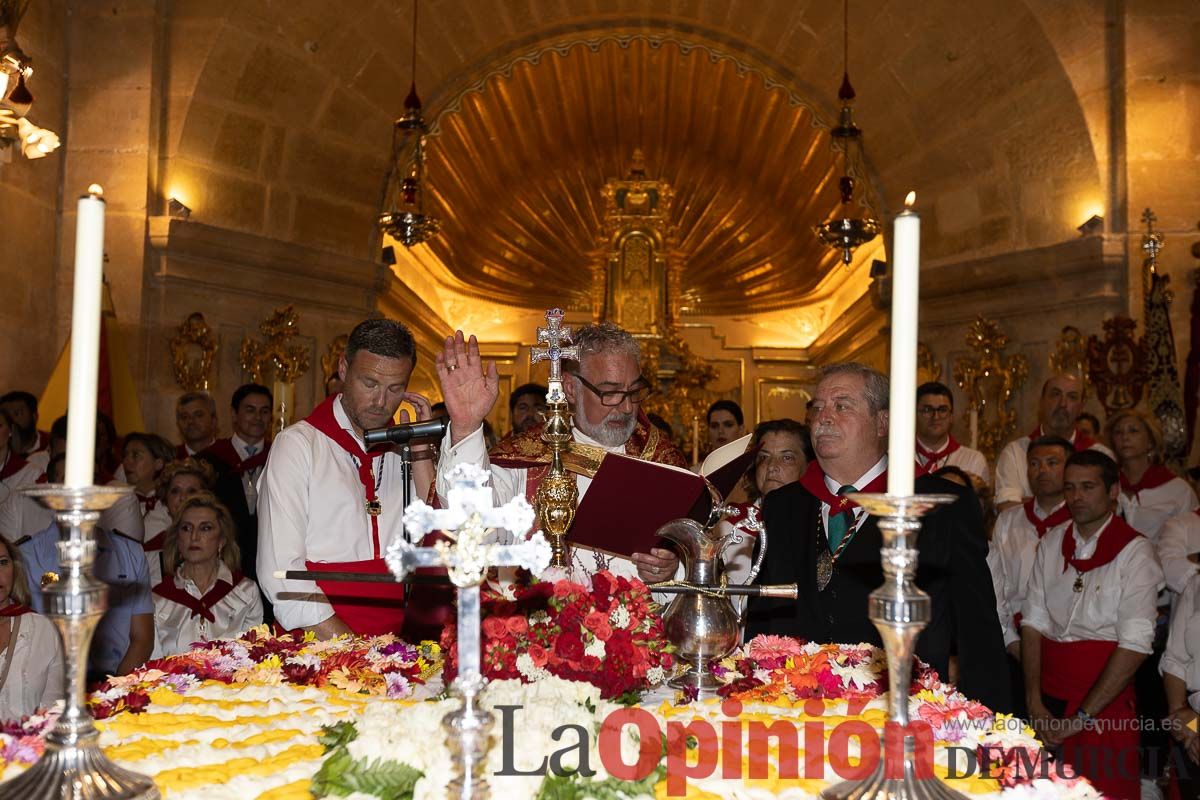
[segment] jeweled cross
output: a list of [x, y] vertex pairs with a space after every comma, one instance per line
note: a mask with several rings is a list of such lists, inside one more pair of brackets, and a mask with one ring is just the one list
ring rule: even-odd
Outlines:
[[545, 315], [547, 322], [546, 327], [537, 327], [537, 341], [548, 346], [531, 348], [531, 365], [547, 359], [551, 362], [548, 383], [547, 403], [565, 402], [565, 395], [562, 390], [561, 359], [579, 360], [578, 347], [570, 346], [573, 341], [572, 329], [561, 325], [565, 313], [559, 308], [548, 309]]
[[550, 561], [551, 548], [539, 531], [517, 544], [502, 545], [489, 541], [496, 532], [504, 531], [519, 537], [531, 528], [534, 520], [533, 507], [520, 495], [502, 506], [494, 507], [489, 472], [478, 465], [468, 463], [455, 466], [449, 477], [452, 486], [447, 495], [448, 508], [436, 510], [419, 499], [407, 507], [402, 520], [415, 541], [420, 541], [429, 531], [444, 531], [451, 542], [440, 541], [431, 547], [417, 547], [402, 539], [394, 540], [385, 555], [386, 564], [399, 581], [419, 567], [446, 567], [450, 579], [458, 588], [458, 658], [460, 678], [467, 681], [480, 674], [480, 611], [479, 588], [490, 566], [522, 566], [536, 575], [545, 570]]

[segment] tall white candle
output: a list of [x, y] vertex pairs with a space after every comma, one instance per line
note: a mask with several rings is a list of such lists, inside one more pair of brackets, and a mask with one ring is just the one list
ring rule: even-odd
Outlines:
[[919, 283], [918, 284], [920, 224], [919, 216], [911, 210], [915, 200], [915, 192], [910, 192], [905, 201], [905, 211], [896, 218], [894, 225], [892, 264], [891, 360], [890, 372], [888, 494], [907, 496], [913, 494], [916, 398]]
[[68, 443], [65, 467], [65, 484], [75, 488], [90, 486], [93, 482], [102, 280], [105, 214], [105, 204], [100, 187], [94, 183], [77, 203], [77, 219], [71, 337], [71, 350], [68, 403]]
[[973, 407], [970, 412], [970, 446], [973, 450], [978, 448], [978, 410]]
[[699, 426], [698, 417], [693, 416], [693, 424], [692, 428], [693, 436], [692, 461], [693, 465], [699, 463]]

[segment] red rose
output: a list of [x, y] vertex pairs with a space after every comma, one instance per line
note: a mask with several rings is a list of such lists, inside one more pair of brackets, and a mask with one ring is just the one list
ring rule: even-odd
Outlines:
[[553, 591], [553, 596], [559, 598], [569, 597], [578, 587], [578, 586], [568, 581], [559, 581], [554, 584]]
[[482, 628], [484, 636], [488, 638], [499, 638], [505, 635], [507, 629], [505, 623], [502, 619], [495, 617], [488, 617], [482, 621]]
[[567, 630], [558, 639], [555, 645], [555, 653], [560, 657], [569, 661], [576, 661], [583, 657], [584, 647], [580, 634], [576, 631], [572, 630]]
[[144, 710], [149, 704], [149, 699], [148, 694], [138, 691], [132, 691], [124, 697], [124, 701], [127, 708], [134, 713], [138, 713]]
[[545, 666], [549, 659], [549, 655], [543, 647], [535, 644], [530, 646], [527, 651], [531, 658], [535, 666], [540, 668]]
[[593, 575], [592, 582], [592, 595], [600, 597], [608, 597], [612, 591], [612, 583], [609, 578], [602, 572]]
[[587, 614], [583, 621], [583, 626], [588, 630], [593, 632], [602, 624], [607, 623], [607, 615], [598, 611], [592, 611]]
[[596, 672], [600, 670], [602, 663], [598, 657], [590, 655], [586, 655], [582, 657], [581, 665], [583, 669], [589, 672]]
[[603, 641], [609, 640], [613, 634], [613, 629], [606, 619], [605, 620], [601, 620], [597, 627], [592, 631], [596, 639]]
[[526, 633], [528, 629], [528, 624], [526, 619], [522, 616], [512, 616], [507, 618], [506, 625], [508, 632], [516, 635], [520, 635]]

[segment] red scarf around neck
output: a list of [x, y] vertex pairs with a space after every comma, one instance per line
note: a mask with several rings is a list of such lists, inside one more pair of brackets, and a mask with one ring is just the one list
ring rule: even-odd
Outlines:
[[1069, 507], [1064, 503], [1044, 519], [1039, 519], [1035, 513], [1036, 498], [1031, 498], [1022, 505], [1027, 519], [1035, 528], [1039, 539], [1043, 538], [1047, 531], [1071, 519]]
[[1143, 489], [1153, 489], [1163, 485], [1175, 478], [1175, 474], [1168, 468], [1160, 464], [1151, 464], [1139, 481], [1135, 483], [1129, 480], [1123, 470], [1120, 474], [1121, 489], [1127, 494], [1136, 497]]
[[202, 452], [216, 458], [226, 464], [239, 476], [265, 465], [271, 445], [264, 440], [259, 443], [259, 451], [247, 459], [242, 459], [233, 443], [231, 438], [223, 438], [217, 440]]
[[961, 444], [951, 435], [948, 439], [947, 445], [943, 449], [936, 451], [929, 450], [917, 438], [916, 445], [916, 452], [926, 460], [924, 465], [928, 471], [932, 471], [938, 463], [949, 456], [956, 451], [961, 448]]
[[[1073, 437], [1065, 437], [1071, 442], [1075, 452], [1081, 452], [1090, 448], [1097, 443], [1094, 440], [1082, 433], [1076, 431]], [[1044, 435], [1040, 423], [1029, 435], [1030, 442], [1035, 441]]]
[[135, 492], [137, 498], [142, 508], [143, 517], [155, 508], [158, 502], [158, 498], [156, 494], [143, 495]]
[[0, 468], [0, 480], [6, 479], [14, 475], [27, 465], [27, 460], [10, 449], [4, 463]]
[[[813, 460], [808, 466], [800, 480], [801, 485], [823, 503], [829, 506], [831, 514], [838, 514], [854, 510], [859, 505], [848, 497], [843, 495], [837, 495], [829, 489], [825, 482], [825, 475], [818, 461]], [[857, 487], [857, 492], [868, 493], [877, 493], [886, 491], [887, 481], [887, 469], [863, 487]]]
[[1064, 574], [1069, 567], [1074, 567], [1080, 574], [1112, 562], [1127, 545], [1142, 535], [1114, 514], [1105, 528], [1096, 535], [1100, 537], [1092, 557], [1085, 559], [1075, 559], [1076, 546], [1074, 536], [1075, 526], [1073, 522], [1065, 530], [1061, 546], [1061, 550], [1064, 562], [1063, 569]]
[[[375, 449], [370, 453], [365, 452], [351, 433], [340, 426], [334, 414], [334, 403], [342, 396], [338, 394], [328, 398], [318, 405], [306, 419], [307, 422], [356, 459], [358, 476], [364, 490], [365, 502], [370, 503], [377, 500], [375, 481], [372, 465], [374, 459], [382, 457], [390, 448]], [[373, 551], [374, 558], [381, 558], [378, 515], [369, 515], [371, 523]]]
[[15, 602], [0, 608], [0, 618], [7, 617], [16, 617], [28, 613], [33, 613], [33, 608]]
[[212, 587], [199, 599], [177, 585], [173, 576], [167, 577], [152, 589], [154, 593], [191, 610], [193, 618], [202, 617], [210, 623], [216, 623], [212, 609], [233, 590], [243, 577], [240, 572], [234, 571], [232, 575], [232, 583], [223, 579], [217, 579]]

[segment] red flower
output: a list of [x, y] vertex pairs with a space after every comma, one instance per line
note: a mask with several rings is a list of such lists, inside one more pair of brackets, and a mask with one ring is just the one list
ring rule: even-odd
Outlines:
[[528, 632], [528, 623], [524, 616], [509, 616], [506, 621], [506, 627], [509, 632], [515, 635], [520, 635]]
[[125, 704], [129, 711], [136, 713], [143, 712], [150, 701], [148, 694], [140, 691], [132, 691], [123, 698]]
[[482, 630], [485, 637], [491, 639], [498, 638], [504, 636], [507, 630], [504, 620], [498, 617], [490, 616], [482, 621]]
[[546, 666], [549, 659], [549, 655], [543, 646], [535, 644], [529, 647], [527, 651], [536, 667], [540, 668]]
[[599, 572], [592, 576], [592, 595], [595, 597], [608, 597], [612, 592], [612, 583], [610, 579], [611, 575], [605, 572]]
[[583, 626], [590, 631], [595, 632], [600, 625], [607, 624], [608, 615], [598, 611], [591, 611], [583, 618]]
[[593, 634], [598, 640], [605, 641], [609, 640], [613, 634], [613, 629], [607, 620], [601, 620], [597, 627], [592, 630]]
[[583, 658], [584, 646], [580, 634], [576, 631], [565, 631], [559, 638], [555, 646], [555, 653], [562, 658], [572, 662]]

